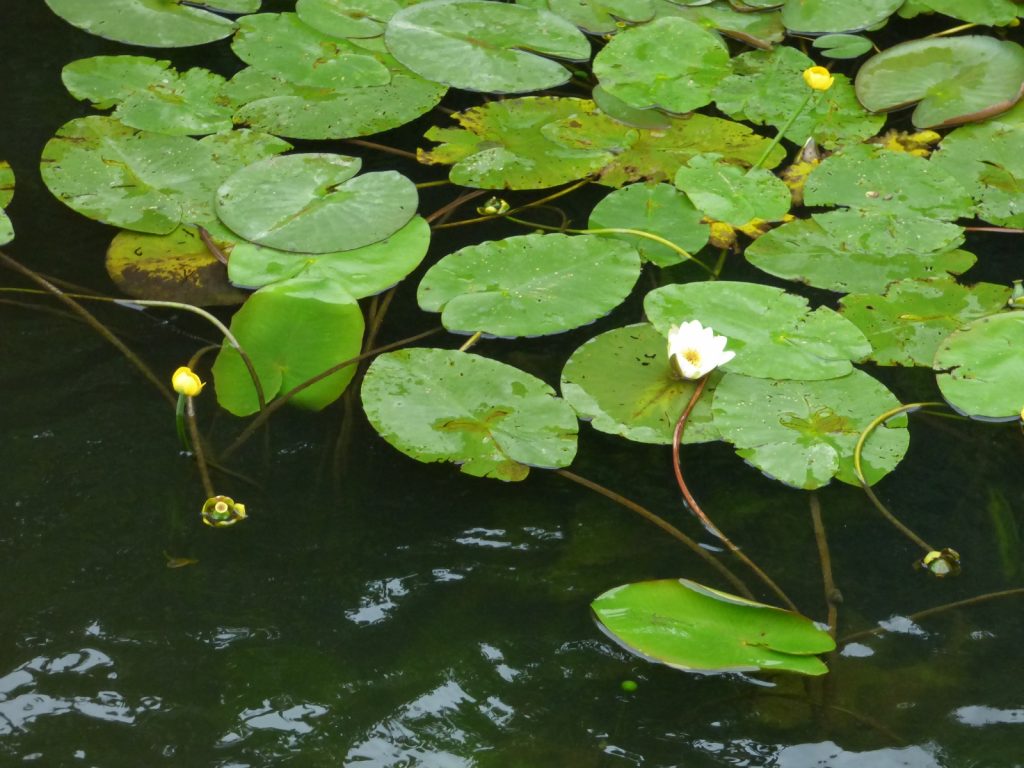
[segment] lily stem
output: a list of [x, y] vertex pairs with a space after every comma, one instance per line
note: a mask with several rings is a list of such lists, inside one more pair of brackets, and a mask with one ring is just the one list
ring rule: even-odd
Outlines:
[[810, 510], [821, 567], [824, 593], [827, 609], [827, 621], [832, 638], [836, 637], [838, 622], [838, 606], [842, 601], [842, 596], [834, 581], [829, 548], [825, 529], [822, 517], [820, 500], [817, 491], [810, 491]]
[[[461, 226], [507, 217], [520, 211], [543, 205], [547, 203], [570, 193], [589, 183], [590, 178], [581, 180], [543, 198], [508, 210], [503, 213], [489, 214], [449, 223], [434, 225], [433, 229], [449, 228]], [[439, 212], [435, 212], [427, 221], [433, 221]], [[482, 194], [484, 190], [476, 190]]]
[[478, 331], [473, 334], [465, 343], [460, 346], [458, 351], [463, 352], [468, 351], [471, 347], [475, 345], [478, 340], [482, 337], [482, 332]]
[[199, 471], [202, 484], [207, 498], [211, 498], [215, 495], [210, 477], [199, 431], [196, 422], [196, 417], [193, 397], [186, 397], [186, 413], [189, 432], [191, 437], [192, 449]]
[[817, 91], [811, 89], [800, 104], [789, 117], [787, 121], [779, 130], [768, 146], [759, 158], [747, 171], [748, 175], [763, 165], [771, 153], [784, 137], [786, 133], [792, 126], [796, 119], [798, 118]]

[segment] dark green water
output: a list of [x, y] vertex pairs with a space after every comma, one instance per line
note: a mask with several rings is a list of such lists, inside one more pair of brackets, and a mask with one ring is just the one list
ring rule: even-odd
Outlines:
[[[607, 641], [589, 618], [589, 600], [612, 586], [638, 579], [684, 576], [718, 586], [717, 576], [647, 523], [581, 488], [542, 471], [514, 486], [463, 477], [449, 466], [420, 466], [382, 443], [358, 417], [338, 454], [339, 408], [320, 415], [283, 413], [268, 434], [232, 459], [232, 468], [260, 481], [258, 487], [220, 476], [218, 488], [245, 501], [252, 517], [232, 530], [209, 530], [198, 519], [203, 495], [191, 461], [178, 453], [172, 413], [116, 351], [75, 319], [0, 302], [0, 584], [0, 766], [428, 766], [432, 768], [598, 766], [948, 767], [1024, 765], [1024, 621], [1019, 597], [908, 621], [916, 610], [1022, 584], [1019, 536], [1024, 495], [1022, 438], [1017, 427], [914, 419], [910, 457], [878, 490], [889, 504], [934, 542], [959, 549], [966, 565], [961, 578], [938, 583], [910, 569], [916, 550], [885, 526], [859, 492], [842, 486], [820, 493], [841, 591], [840, 635], [885, 625], [890, 631], [841, 646], [824, 681], [689, 675], [639, 661]], [[19, 179], [11, 214], [18, 239], [4, 250], [39, 271], [112, 292], [101, 261], [112, 231], [67, 211], [44, 190], [35, 168], [42, 145], [61, 123], [84, 112], [59, 86], [59, 68], [70, 59], [124, 49], [75, 31], [27, 0], [7, 0], [0, 8], [0, 48], [5, 64], [0, 150]], [[722, 445], [687, 450], [684, 459], [693, 489], [722, 526], [771, 572], [809, 616], [825, 618], [821, 583], [806, 494], [787, 490], [744, 465]], [[583, 428], [577, 471], [631, 496], [699, 536], [676, 499], [667, 450], [627, 444]], [[164, 375], [183, 363], [210, 333], [189, 317], [96, 307], [96, 313]], [[602, 325], [552, 340], [485, 344], [480, 350], [554, 380], [568, 352]], [[883, 374], [903, 401], [933, 396], [928, 372]], [[386, 342], [433, 323], [411, 310], [407, 291], [383, 334]], [[238, 426], [203, 402], [201, 424], [215, 445], [225, 445]], [[968, 244], [983, 257], [977, 280], [1012, 258], [993, 241]], [[225, 70], [231, 54], [214, 46], [202, 61]], [[54, 309], [57, 304], [5, 293], [0, 298]], [[196, 557], [198, 564], [170, 570], [166, 557]], [[436, 256], [462, 244], [439, 238]], [[633, 694], [619, 688], [624, 679], [639, 683]], [[6, 271], [0, 285], [24, 284]]]

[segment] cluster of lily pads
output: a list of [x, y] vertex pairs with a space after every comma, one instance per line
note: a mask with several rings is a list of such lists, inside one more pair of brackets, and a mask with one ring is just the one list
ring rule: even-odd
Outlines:
[[[544, 208], [491, 202], [478, 218], [506, 218], [543, 231], [478, 243], [441, 256], [419, 277], [417, 301], [452, 333], [471, 336], [462, 349], [412, 347], [381, 354], [368, 367], [360, 391], [367, 419], [384, 439], [419, 462], [448, 461], [473, 476], [522, 481], [533, 468], [568, 468], [576, 453], [579, 421], [634, 441], [667, 445], [696, 386], [670, 365], [667, 335], [672, 327], [695, 319], [725, 336], [735, 357], [711, 374], [682, 435], [685, 443], [725, 440], [747, 462], [789, 486], [814, 490], [832, 481], [875, 483], [895, 468], [909, 446], [905, 417], [872, 424], [900, 401], [859, 364], [932, 367], [944, 398], [963, 415], [996, 420], [1018, 419], [1024, 402], [1024, 314], [1013, 310], [1012, 286], [958, 281], [977, 259], [962, 247], [970, 220], [1005, 229], [1024, 226], [1024, 105], [1024, 49], [1011, 39], [1020, 7], [1009, 0], [564, 0], [297, 0], [292, 13], [257, 13], [261, 0], [46, 0], [55, 13], [88, 32], [133, 45], [171, 48], [231, 38], [231, 49], [247, 66], [231, 77], [134, 54], [71, 61], [61, 75], [69, 93], [108, 113], [75, 119], [61, 127], [43, 150], [41, 176], [55, 196], [81, 214], [119, 228], [106, 257], [112, 279], [132, 297], [238, 307], [212, 371], [218, 404], [237, 416], [250, 416], [297, 387], [292, 404], [318, 410], [338, 399], [353, 379], [366, 334], [362, 300], [388, 289], [420, 268], [432, 240], [413, 181], [395, 171], [360, 172], [360, 159], [335, 153], [292, 153], [289, 141], [368, 137], [433, 113], [418, 159], [425, 167], [446, 166], [450, 184], [481, 190], [539, 190], [594, 183], [608, 189], [580, 228], [541, 221]], [[686, 668], [827, 671], [813, 655], [833, 648], [830, 636], [799, 616], [683, 581], [626, 585], [598, 598], [593, 607], [606, 628], [637, 652]], [[645, 320], [601, 333], [579, 347], [563, 365], [559, 395], [544, 380], [468, 348], [481, 337], [511, 339], [561, 333], [593, 323], [634, 295], [644, 270], [662, 284], [643, 297]], [[770, 276], [836, 293], [836, 310], [772, 285], [719, 279], [739, 255]], [[889, 18], [922, 16], [964, 27], [871, 53]], [[449, 117], [433, 111], [450, 89], [496, 95]], [[709, 660], [681, 637], [709, 633], [737, 653]], [[802, 73], [823, 61], [833, 69], [824, 89], [809, 89]], [[0, 207], [9, 200], [8, 170], [0, 166]], [[0, 244], [14, 236], [3, 216]]]

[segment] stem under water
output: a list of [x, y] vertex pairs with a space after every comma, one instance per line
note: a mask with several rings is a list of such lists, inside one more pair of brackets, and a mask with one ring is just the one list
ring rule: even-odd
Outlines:
[[829, 631], [833, 638], [837, 636], [838, 606], [842, 601], [842, 596], [835, 584], [833, 576], [829, 547], [821, 513], [820, 500], [816, 491], [811, 491], [810, 498], [810, 510], [821, 567], [824, 593], [827, 609]]

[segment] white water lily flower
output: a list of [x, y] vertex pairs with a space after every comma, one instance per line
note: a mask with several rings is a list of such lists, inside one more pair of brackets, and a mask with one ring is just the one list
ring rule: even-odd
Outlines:
[[704, 328], [699, 321], [694, 320], [670, 328], [668, 335], [668, 351], [669, 357], [682, 377], [691, 380], [699, 379], [717, 367], [731, 360], [736, 354], [731, 351], [725, 351], [725, 346], [728, 340], [725, 336], [715, 335], [711, 327]]

